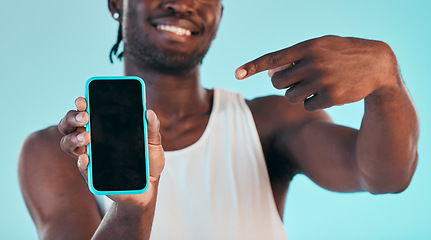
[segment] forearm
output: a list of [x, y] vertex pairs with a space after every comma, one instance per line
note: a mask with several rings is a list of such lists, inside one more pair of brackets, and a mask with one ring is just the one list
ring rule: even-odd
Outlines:
[[417, 144], [419, 132], [419, 127], [417, 115], [415, 108], [406, 88], [399, 78], [399, 87], [391, 89], [386, 89], [365, 98], [365, 113], [356, 143], [356, 157], [361, 183], [365, 189], [373, 193], [399, 192], [405, 189], [408, 185], [415, 170], [417, 162]]
[[131, 206], [124, 204], [119, 204], [114, 202], [110, 209], [103, 219], [92, 239], [149, 239], [154, 216], [156, 200], [152, 199], [151, 203], [144, 208], [135, 206]]

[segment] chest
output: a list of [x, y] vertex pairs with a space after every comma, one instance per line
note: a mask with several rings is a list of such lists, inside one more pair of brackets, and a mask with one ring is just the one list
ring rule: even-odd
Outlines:
[[[273, 239], [284, 239], [284, 228], [275, 205], [265, 164], [256, 133], [252, 131], [247, 131], [247, 126], [240, 126], [236, 124], [210, 124], [198, 140], [186, 148], [176, 151], [166, 151], [165, 167], [160, 180], [156, 211], [153, 225], [152, 236], [161, 239], [180, 238], [184, 236], [189, 239], [236, 239], [250, 236], [245, 239], [255, 239], [256, 234], [262, 234], [261, 239], [274, 235]], [[170, 231], [164, 231], [168, 227]]]

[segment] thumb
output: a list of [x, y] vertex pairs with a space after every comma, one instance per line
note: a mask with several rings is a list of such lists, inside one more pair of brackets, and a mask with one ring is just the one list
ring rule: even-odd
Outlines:
[[147, 122], [148, 130], [148, 144], [151, 145], [161, 145], [161, 138], [159, 130], [160, 126], [160, 123], [157, 117], [157, 116], [153, 110], [147, 110], [146, 113]]
[[155, 181], [159, 178], [162, 171], [163, 171], [165, 159], [164, 158], [164, 153], [163, 148], [161, 144], [161, 137], [159, 129], [160, 128], [160, 124], [156, 115], [155, 112], [151, 110], [147, 110], [146, 114], [148, 129], [148, 148], [149, 164], [150, 180]]

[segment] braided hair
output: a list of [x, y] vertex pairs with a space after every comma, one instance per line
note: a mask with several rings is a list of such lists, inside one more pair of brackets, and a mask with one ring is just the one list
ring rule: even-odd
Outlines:
[[122, 41], [122, 27], [120, 22], [118, 32], [117, 41], [111, 49], [109, 55], [110, 62], [113, 63], [113, 54], [115, 57], [115, 54], [120, 61], [123, 59], [123, 55], [124, 51], [120, 53], [117, 55], [120, 44]]

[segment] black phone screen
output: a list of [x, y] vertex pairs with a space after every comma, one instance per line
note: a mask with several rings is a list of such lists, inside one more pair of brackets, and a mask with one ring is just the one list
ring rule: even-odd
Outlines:
[[146, 185], [146, 171], [144, 137], [144, 114], [143, 93], [141, 83], [136, 80], [94, 80], [89, 83], [88, 88], [88, 98], [90, 122], [91, 146], [91, 154], [90, 159], [92, 166], [92, 177], [94, 190], [102, 191], [113, 191], [136, 190], [143, 189]]

